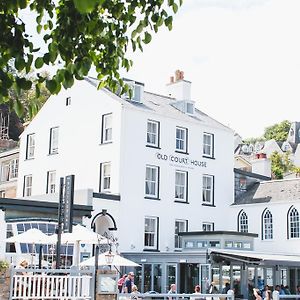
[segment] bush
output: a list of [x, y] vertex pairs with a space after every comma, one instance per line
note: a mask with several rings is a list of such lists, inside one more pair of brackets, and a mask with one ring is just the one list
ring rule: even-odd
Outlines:
[[0, 272], [3, 273], [1, 272], [6, 272], [6, 271], [9, 267], [9, 263], [7, 261], [1, 260], [0, 261]]

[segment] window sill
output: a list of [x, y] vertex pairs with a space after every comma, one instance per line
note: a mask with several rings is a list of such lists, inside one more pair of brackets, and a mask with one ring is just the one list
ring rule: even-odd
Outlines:
[[187, 201], [174, 200], [175, 203], [188, 204], [190, 203]]
[[202, 155], [203, 158], [215, 160], [215, 157], [214, 156], [210, 156]]
[[102, 142], [99, 144], [100, 146], [114, 143], [112, 141], [108, 141], [106, 142]]
[[144, 248], [143, 251], [146, 252], [160, 252], [160, 250], [156, 249], [152, 249]]
[[175, 150], [175, 153], [183, 154], [188, 155], [190, 154], [186, 151], [179, 150]]
[[148, 148], [161, 149], [161, 147], [153, 145], [146, 144], [147, 149]]
[[160, 198], [156, 197], [145, 196], [144, 199], [153, 200], [159, 200], [157, 201], [162, 200]]
[[112, 200], [119, 201], [121, 200], [121, 196], [119, 194], [103, 193], [105, 192], [95, 193], [95, 191], [93, 194], [93, 198], [97, 198], [107, 200]]
[[217, 206], [213, 204], [203, 203], [202, 202], [202, 206], [212, 207], [216, 207]]
[[26, 158], [25, 161], [35, 160], [34, 159], [34, 157], [30, 157], [32, 158]]
[[49, 153], [48, 156], [58, 155], [60, 153], [56, 152], [54, 153]]

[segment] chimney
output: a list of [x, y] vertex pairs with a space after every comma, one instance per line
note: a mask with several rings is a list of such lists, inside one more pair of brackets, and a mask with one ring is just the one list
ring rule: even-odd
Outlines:
[[167, 84], [167, 94], [171, 97], [175, 98], [177, 100], [191, 101], [191, 82], [186, 80], [184, 80], [184, 72], [176, 69], [175, 76], [176, 77], [172, 76], [170, 78], [170, 83]]

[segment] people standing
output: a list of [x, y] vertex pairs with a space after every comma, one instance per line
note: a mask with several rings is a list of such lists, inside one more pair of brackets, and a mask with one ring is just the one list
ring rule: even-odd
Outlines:
[[131, 299], [135, 299], [136, 300], [140, 299], [138, 296], [140, 293], [138, 290], [137, 286], [133, 284], [132, 286]]
[[262, 300], [261, 293], [259, 289], [257, 288], [253, 288], [253, 294], [255, 298], [255, 300]]
[[124, 286], [127, 276], [127, 274], [123, 274], [123, 276], [119, 279], [117, 283], [118, 287], [119, 293], [122, 293], [124, 288]]
[[[168, 294], [177, 294], [176, 286], [177, 285], [173, 283], [173, 284], [170, 285], [170, 291], [169, 289]], [[176, 299], [176, 297], [169, 297], [169, 300]]]
[[279, 300], [280, 288], [280, 286], [278, 285], [276, 285], [274, 290], [272, 294], [272, 299], [275, 300]]
[[200, 295], [201, 294], [201, 290], [200, 285], [196, 285], [194, 289], [194, 291], [193, 295], [195, 295], [195, 296], [191, 296], [190, 299], [191, 300], [204, 300], [204, 298], [199, 296], [196, 296], [196, 295]]
[[132, 291], [132, 287], [134, 283], [133, 281], [134, 279], [134, 274], [133, 272], [129, 272], [127, 277], [125, 281], [124, 288], [124, 292], [127, 293], [131, 293]]

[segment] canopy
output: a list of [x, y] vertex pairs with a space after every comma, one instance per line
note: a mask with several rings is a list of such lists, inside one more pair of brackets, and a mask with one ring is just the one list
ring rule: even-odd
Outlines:
[[[106, 255], [110, 254], [108, 250], [107, 252], [99, 254], [98, 259], [98, 265], [101, 266], [106, 266], [110, 265], [117, 266], [124, 266], [139, 267], [140, 265], [132, 261], [121, 256], [116, 253], [111, 252], [111, 255], [113, 255], [113, 258], [112, 263], [107, 264], [105, 256]], [[94, 256], [90, 258], [86, 260], [85, 260], [78, 265], [82, 266], [94, 266], [95, 264], [95, 256]]]
[[287, 255], [289, 254], [274, 254], [258, 252], [254, 251], [236, 250], [214, 249], [210, 249], [210, 254], [214, 260], [216, 259], [222, 259], [227, 260], [236, 261], [259, 265], [273, 266], [275, 265], [296, 266], [300, 266], [300, 256], [293, 254]]
[[108, 243], [108, 239], [101, 235], [97, 233], [92, 231], [85, 227], [81, 225], [77, 225], [73, 227], [73, 231], [70, 233], [62, 233], [61, 238], [61, 242], [64, 243], [78, 243], [97, 244], [106, 244]]
[[5, 239], [5, 242], [12, 243], [21, 243], [40, 244], [50, 244], [52, 240], [52, 238], [44, 233], [38, 229], [34, 228], [32, 228], [20, 234], [13, 236], [9, 238]]

